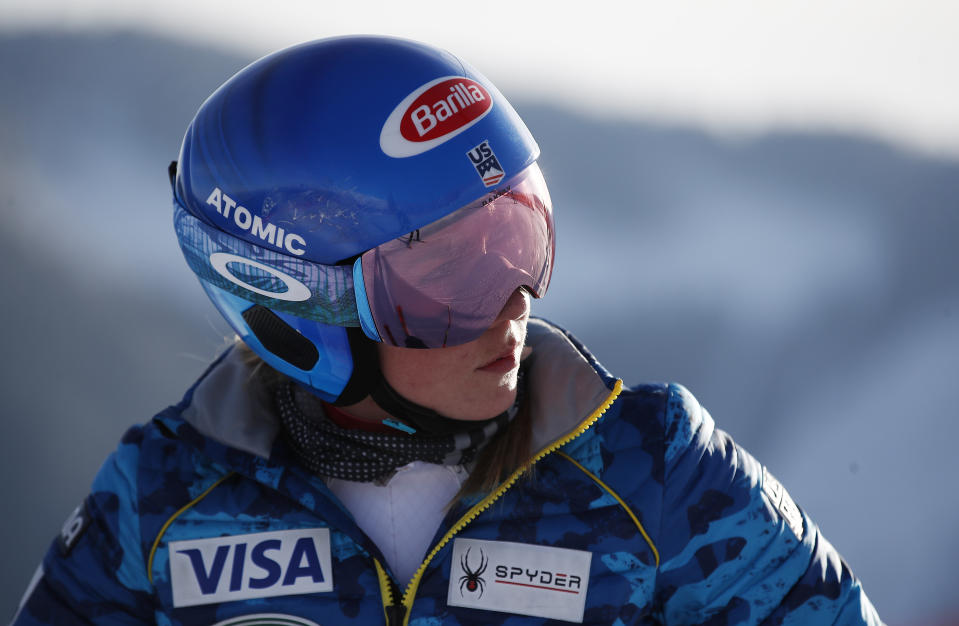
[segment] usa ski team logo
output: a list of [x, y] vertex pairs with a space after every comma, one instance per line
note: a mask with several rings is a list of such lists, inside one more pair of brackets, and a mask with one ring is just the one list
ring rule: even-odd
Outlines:
[[169, 546], [170, 573], [174, 607], [181, 607], [248, 599], [333, 591], [333, 585], [329, 528], [313, 528], [279, 531], [171, 542]]
[[572, 622], [582, 622], [588, 588], [592, 552], [511, 542], [456, 538], [452, 550], [447, 601], [448, 605], [562, 620]]
[[504, 177], [505, 173], [490, 145], [488, 139], [471, 150], [466, 154], [474, 166], [478, 174], [486, 187], [492, 187], [499, 183]]

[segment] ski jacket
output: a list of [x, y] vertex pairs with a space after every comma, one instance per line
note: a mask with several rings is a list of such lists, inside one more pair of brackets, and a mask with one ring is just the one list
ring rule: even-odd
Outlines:
[[178, 404], [128, 432], [95, 479], [91, 493], [66, 523], [43, 561], [15, 620], [15, 624], [130, 624], [305, 625], [408, 624], [418, 626], [457, 624], [880, 624], [880, 620], [848, 566], [770, 472], [722, 432], [689, 392], [679, 385], [643, 385], [626, 390], [567, 332], [541, 320], [530, 320], [528, 342], [534, 348], [527, 370], [534, 436], [531, 478], [520, 469], [491, 493], [457, 502], [444, 520], [418, 572], [402, 591], [383, 557], [321, 480], [298, 467], [282, 440], [274, 413], [248, 392], [249, 370], [232, 350], [215, 362]]

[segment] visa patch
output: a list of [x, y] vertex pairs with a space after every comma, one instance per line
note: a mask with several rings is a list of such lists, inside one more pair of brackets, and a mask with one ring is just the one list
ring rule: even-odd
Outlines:
[[519, 543], [456, 538], [453, 545], [450, 580], [447, 605], [504, 612], [582, 623], [588, 586], [592, 552]]
[[505, 173], [490, 145], [488, 139], [466, 153], [486, 187], [492, 187], [499, 183], [504, 177]]
[[175, 607], [181, 607], [248, 599], [333, 591], [333, 586], [329, 528], [314, 528], [278, 531], [172, 542], [168, 545], [172, 591]]

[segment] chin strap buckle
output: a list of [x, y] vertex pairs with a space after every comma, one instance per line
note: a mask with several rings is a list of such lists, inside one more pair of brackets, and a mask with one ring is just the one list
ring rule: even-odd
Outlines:
[[381, 423], [394, 429], [402, 431], [408, 434], [414, 434], [418, 431], [411, 426], [391, 418], [383, 419]]

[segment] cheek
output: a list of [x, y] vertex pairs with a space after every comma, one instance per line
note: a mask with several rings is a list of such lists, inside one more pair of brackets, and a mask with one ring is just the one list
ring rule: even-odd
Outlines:
[[397, 392], [412, 400], [424, 399], [453, 385], [464, 376], [464, 368], [470, 360], [456, 348], [424, 350], [383, 346], [380, 353], [381, 366], [384, 377]]
[[476, 371], [476, 362], [482, 361], [482, 347], [478, 344], [466, 344], [462, 346], [443, 349], [421, 350], [384, 346], [380, 348], [381, 367], [383, 375], [396, 392], [408, 400], [434, 410], [450, 418], [466, 420], [486, 419], [507, 409], [515, 398], [515, 373], [508, 376], [498, 376]]

